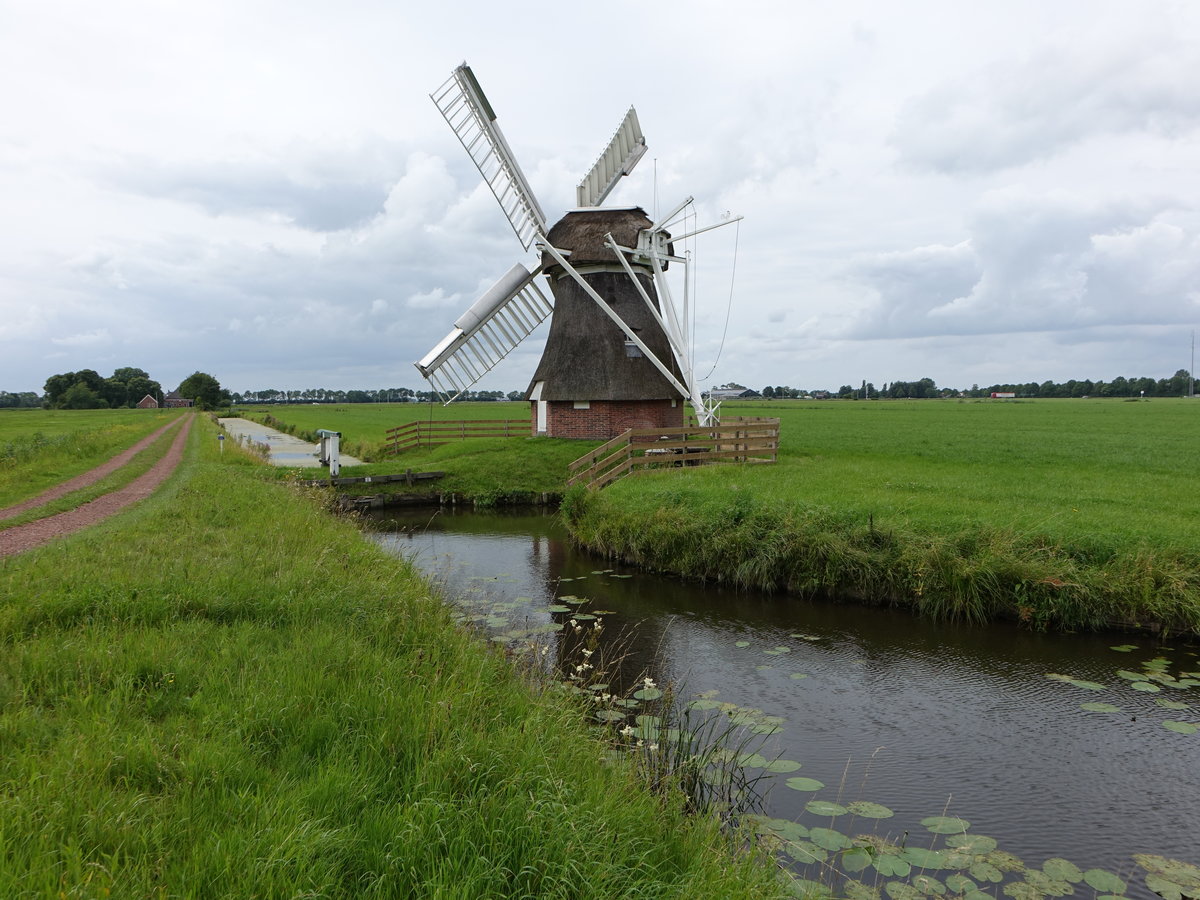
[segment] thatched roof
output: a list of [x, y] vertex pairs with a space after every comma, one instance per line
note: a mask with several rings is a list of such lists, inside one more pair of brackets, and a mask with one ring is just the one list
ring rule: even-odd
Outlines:
[[[615, 209], [599, 208], [569, 212], [551, 228], [546, 238], [556, 249], [569, 251], [569, 261], [575, 266], [590, 264], [619, 264], [613, 252], [603, 243], [607, 234], [611, 232], [618, 245], [636, 249], [639, 232], [654, 224], [640, 207]], [[552, 257], [544, 253], [542, 263], [557, 270]]]
[[[569, 276], [551, 280], [556, 304], [545, 349], [530, 386], [543, 381], [542, 400], [615, 400], [682, 399], [680, 394], [646, 357], [630, 357], [627, 353], [624, 334], [582, 288]], [[681, 381], [680, 375], [666, 337], [625, 273], [601, 272], [585, 276], [586, 280]], [[642, 285], [657, 302], [652, 277], [639, 275]]]

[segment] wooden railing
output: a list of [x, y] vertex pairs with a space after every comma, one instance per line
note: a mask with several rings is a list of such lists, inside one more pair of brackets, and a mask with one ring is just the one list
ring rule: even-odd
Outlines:
[[718, 425], [704, 427], [632, 429], [614, 438], [570, 464], [567, 485], [585, 484], [591, 489], [598, 490], [628, 474], [645, 469], [702, 465], [720, 461], [751, 463], [774, 463], [776, 458], [779, 440], [779, 418], [737, 418], [728, 417]]
[[418, 421], [387, 430], [384, 452], [388, 455], [395, 455], [410, 449], [421, 447], [426, 448], [469, 438], [504, 437], [529, 437], [532, 425], [528, 419], [509, 420], [497, 420]]

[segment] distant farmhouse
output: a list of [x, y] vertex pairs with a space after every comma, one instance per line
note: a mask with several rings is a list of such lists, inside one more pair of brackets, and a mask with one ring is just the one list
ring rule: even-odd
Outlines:
[[168, 408], [175, 408], [192, 407], [195, 402], [191, 399], [183, 398], [176, 389], [166, 394], [164, 401], [164, 406]]
[[737, 399], [746, 399], [761, 398], [761, 394], [753, 389], [743, 388], [739, 389], [725, 388], [720, 388], [707, 391], [706, 396], [713, 400], [718, 401]]
[[160, 407], [157, 399], [148, 393], [137, 404], [137, 408], [142, 409], [156, 409]]

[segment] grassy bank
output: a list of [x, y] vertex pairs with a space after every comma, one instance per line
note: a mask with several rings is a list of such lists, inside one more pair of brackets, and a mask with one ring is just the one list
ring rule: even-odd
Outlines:
[[264, 477], [261, 465], [231, 447], [219, 458], [208, 421], [201, 421], [183, 468], [158, 496], [94, 529], [0, 565], [0, 896], [503, 897], [750, 897], [776, 894], [774, 873], [730, 856], [711, 823], [685, 819], [672, 802], [654, 798], [620, 765], [601, 763], [603, 749], [583, 732], [578, 712], [551, 690], [537, 697], [503, 657], [452, 625], [447, 609], [411, 571], [364, 541], [350, 524], [330, 518], [307, 494]]
[[594, 549], [659, 569], [758, 587], [808, 593], [826, 592], [909, 606], [922, 613], [977, 620], [1010, 615], [1038, 627], [1097, 628], [1118, 624], [1161, 626], [1175, 632], [1200, 633], [1200, 495], [1186, 487], [1193, 481], [1200, 405], [1181, 400], [1146, 403], [1065, 400], [1015, 404], [932, 402], [758, 404], [726, 413], [781, 415], [782, 445], [777, 466], [674, 470], [624, 480], [598, 494], [571, 493], [563, 509], [574, 536]]
[[0, 410], [0, 507], [11, 505], [34, 496], [53, 486], [99, 465], [180, 414], [173, 411], [128, 410]]

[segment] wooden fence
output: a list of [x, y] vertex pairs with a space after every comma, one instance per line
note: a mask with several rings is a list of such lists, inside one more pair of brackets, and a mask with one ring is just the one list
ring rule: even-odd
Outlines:
[[410, 449], [421, 447], [425, 448], [475, 437], [529, 437], [531, 432], [530, 419], [500, 420], [418, 421], [387, 430], [384, 452], [393, 456]]
[[779, 418], [745, 418], [726, 417], [719, 425], [678, 429], [632, 429], [616, 437], [570, 464], [567, 485], [584, 484], [595, 491], [635, 471], [656, 468], [695, 466], [721, 461], [752, 463], [774, 463], [776, 458], [779, 440]]

